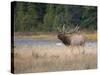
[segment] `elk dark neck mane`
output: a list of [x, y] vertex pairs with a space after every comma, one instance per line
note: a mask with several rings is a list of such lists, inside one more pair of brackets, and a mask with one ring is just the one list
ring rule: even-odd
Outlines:
[[70, 40], [70, 36], [68, 35], [62, 34], [58, 34], [58, 39], [59, 39], [66, 45], [70, 45], [71, 41]]

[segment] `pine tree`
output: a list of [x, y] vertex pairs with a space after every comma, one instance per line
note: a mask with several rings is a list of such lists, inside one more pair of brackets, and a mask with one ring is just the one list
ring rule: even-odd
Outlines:
[[84, 28], [92, 30], [96, 30], [97, 28], [97, 9], [98, 8], [94, 7], [89, 6], [91, 7], [84, 6], [86, 7], [83, 7], [83, 11], [81, 19], [80, 23], [81, 21], [81, 26]]
[[24, 27], [25, 29], [24, 24], [24, 15], [25, 17], [24, 11], [24, 7], [22, 2], [18, 2], [16, 6], [16, 18], [15, 19], [16, 31], [25, 31], [25, 30]]
[[44, 17], [44, 28], [45, 30], [52, 31], [54, 20], [55, 14], [54, 5], [48, 4], [47, 6], [46, 13]]
[[27, 25], [27, 31], [35, 31], [35, 30], [37, 26], [38, 21], [37, 20], [37, 13], [35, 8], [35, 4], [31, 3], [28, 3], [27, 12], [26, 11], [27, 19], [26, 23]]

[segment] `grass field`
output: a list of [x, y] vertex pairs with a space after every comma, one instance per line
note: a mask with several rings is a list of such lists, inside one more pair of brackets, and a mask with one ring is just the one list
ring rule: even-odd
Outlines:
[[92, 69], [96, 69], [97, 67], [97, 54], [96, 52], [97, 48], [96, 46], [90, 47], [85, 47], [84, 46], [85, 54], [82, 54], [83, 48], [83, 47], [68, 47], [62, 44], [63, 45], [58, 45], [54, 46], [46, 45], [28, 46], [27, 45], [21, 46], [16, 46], [14, 49], [14, 73], [21, 73], [36, 72], [40, 72], [57, 71], [73, 70], [77, 70]]
[[[38, 72], [59, 71], [76, 70], [92, 69], [96, 69], [97, 67], [97, 47], [96, 45], [92, 46], [85, 46], [84, 48], [80, 46], [72, 47], [66, 46], [63, 44], [59, 45], [53, 45], [55, 46], [51, 45], [22, 45], [14, 46], [14, 51], [11, 52], [14, 52], [14, 73], [23, 73]], [[18, 34], [13, 37], [18, 38], [26, 38], [31, 39], [29, 38], [34, 39], [44, 39], [49, 40], [47, 39], [52, 40], [57, 39], [57, 34], [44, 34], [28, 35], [23, 35], [23, 36]], [[97, 35], [96, 33], [90, 34], [92, 33], [85, 34], [84, 32], [83, 34], [86, 38], [86, 40], [97, 40]], [[85, 53], [83, 54], [82, 55], [83, 51], [83, 49]]]

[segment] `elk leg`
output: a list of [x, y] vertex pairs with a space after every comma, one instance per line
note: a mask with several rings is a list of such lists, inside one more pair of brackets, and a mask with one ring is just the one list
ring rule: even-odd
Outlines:
[[71, 48], [73, 47], [69, 45], [69, 49], [71, 52], [71, 54], [73, 49]]
[[72, 46], [74, 45], [70, 46], [71, 52], [74, 56], [73, 49], [74, 51], [74, 46]]
[[80, 49], [81, 47], [80, 46], [76, 47], [78, 48], [79, 56], [81, 52]]
[[75, 46], [76, 48], [76, 52], [77, 50], [76, 55], [79, 54], [80, 54], [80, 46]]
[[83, 44], [82, 48], [83, 47], [82, 52], [83, 56], [85, 53], [85, 49]]

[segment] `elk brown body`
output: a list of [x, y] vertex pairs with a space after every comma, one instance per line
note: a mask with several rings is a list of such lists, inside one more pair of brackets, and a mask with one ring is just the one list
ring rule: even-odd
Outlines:
[[58, 39], [59, 39], [66, 45], [84, 45], [85, 41], [84, 35], [83, 37], [81, 34], [76, 34], [68, 35], [62, 34], [58, 34]]

